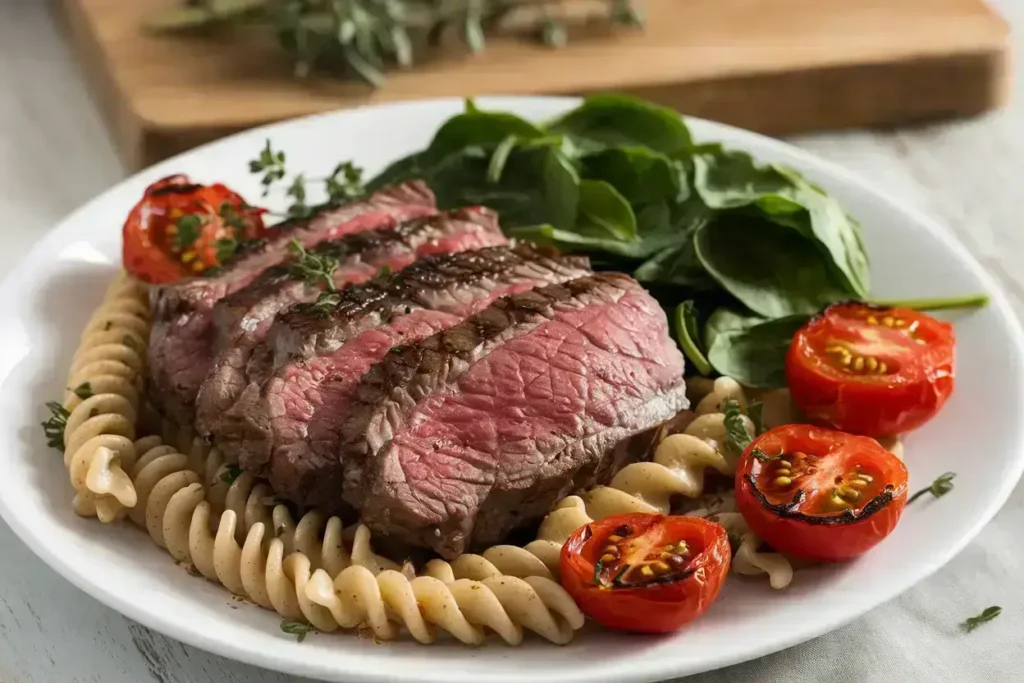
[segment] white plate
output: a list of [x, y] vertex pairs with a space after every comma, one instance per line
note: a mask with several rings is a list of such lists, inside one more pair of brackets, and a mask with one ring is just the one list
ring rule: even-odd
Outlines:
[[[315, 635], [301, 644], [280, 632], [277, 614], [232, 602], [224, 589], [185, 573], [143, 533], [127, 524], [112, 526], [77, 518], [70, 509], [71, 491], [59, 453], [45, 447], [40, 427], [43, 402], [60, 397], [67, 367], [82, 328], [120, 260], [120, 225], [148, 182], [173, 172], [185, 172], [202, 182], [222, 181], [257, 200], [258, 181], [246, 169], [267, 137], [287, 152], [289, 168], [314, 176], [328, 173], [338, 160], [352, 158], [373, 173], [392, 159], [423, 147], [439, 124], [461, 108], [461, 102], [448, 100], [386, 106], [323, 115], [246, 132], [177, 157], [140, 173], [79, 209], [49, 234], [0, 286], [0, 462], [0, 512], [17, 534], [47, 563], [86, 592], [134, 620], [200, 648], [268, 668], [334, 681], [540, 682], [613, 682], [648, 681], [690, 674], [743, 661], [800, 643], [844, 624], [931, 574], [963, 548], [1004, 502], [1024, 468], [1024, 374], [1021, 332], [1003, 296], [981, 267], [942, 229], [840, 169], [784, 144], [726, 126], [698, 120], [690, 121], [695, 137], [748, 150], [760, 159], [792, 165], [831, 191], [864, 224], [876, 296], [937, 296], [987, 290], [994, 298], [986, 309], [956, 316], [958, 371], [956, 391], [939, 418], [908, 440], [911, 489], [925, 486], [944, 471], [957, 471], [956, 490], [940, 501], [926, 499], [909, 508], [892, 537], [858, 562], [798, 573], [790, 590], [774, 592], [764, 580], [732, 578], [707, 615], [673, 637], [645, 638], [587, 629], [569, 646], [557, 647], [533, 638], [516, 650], [492, 639], [476, 650], [453, 643], [423, 646], [407, 641], [382, 646], [349, 634]], [[547, 118], [575, 104], [572, 99], [482, 98], [480, 106], [512, 110], [531, 118]]]

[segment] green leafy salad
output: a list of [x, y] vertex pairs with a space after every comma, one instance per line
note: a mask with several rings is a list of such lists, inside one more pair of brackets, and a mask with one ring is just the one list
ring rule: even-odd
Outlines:
[[[756, 389], [785, 385], [784, 358], [794, 332], [824, 307], [839, 300], [870, 300], [870, 273], [860, 225], [831, 196], [790, 168], [755, 162], [749, 154], [714, 144], [695, 143], [684, 120], [674, 111], [626, 96], [598, 95], [553, 121], [537, 124], [506, 112], [482, 111], [469, 99], [464, 112], [444, 122], [426, 149], [396, 161], [368, 184], [369, 191], [419, 177], [434, 189], [441, 209], [480, 203], [498, 211], [506, 233], [571, 252], [588, 253], [595, 268], [630, 271], [662, 304], [675, 326], [676, 335], [693, 369], [705, 375], [715, 371]], [[885, 304], [930, 309], [982, 305], [988, 300], [982, 295], [940, 300], [891, 302]]]

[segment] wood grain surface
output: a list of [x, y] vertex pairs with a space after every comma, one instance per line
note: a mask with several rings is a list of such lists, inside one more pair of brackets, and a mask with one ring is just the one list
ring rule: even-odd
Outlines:
[[[984, 683], [1020, 680], [1020, 635], [1024, 630], [1024, 550], [1019, 537], [1024, 524], [1024, 492], [1019, 487], [1007, 505], [966, 550], [933, 577], [850, 625], [801, 646], [756, 661], [688, 679], [687, 683], [944, 683]], [[82, 75], [45, 5], [35, 0], [0, 0], [0, 213], [6, 221], [0, 232], [0, 274], [5, 273], [28, 247], [63, 216], [124, 176], [111, 140], [83, 84]], [[1021, 179], [1024, 168], [1024, 101], [1018, 96], [1000, 113], [968, 121], [885, 132], [852, 132], [796, 138], [796, 144], [846, 166], [943, 222], [992, 273], [1009, 294], [1019, 316], [1024, 311], [1024, 233], [1021, 229]], [[139, 626], [83, 594], [44, 565], [0, 521], [0, 683], [310, 683], [304, 680], [264, 671], [185, 646]], [[968, 637], [958, 632], [955, 624], [992, 603], [1004, 606], [1003, 616]], [[1024, 2], [1003, 0], [998, 6], [1017, 29], [1024, 30]], [[984, 435], [979, 435], [979, 452], [969, 457], [984, 457]]]
[[139, 29], [146, 17], [178, 0], [58, 0], [71, 36], [127, 166], [134, 168], [240, 129], [290, 117], [377, 102], [429, 97], [492, 94], [571, 94], [607, 90], [628, 91], [674, 106], [686, 113], [776, 134], [976, 114], [1003, 102], [1007, 80], [1007, 25], [980, 0], [639, 0], [647, 10], [646, 31], [611, 30], [603, 24], [579, 31], [561, 51], [520, 39], [496, 37], [478, 57], [453, 47], [445, 58], [393, 74], [383, 89], [325, 78], [296, 81], [290, 61], [264, 31], [236, 31], [225, 41], [148, 35]]

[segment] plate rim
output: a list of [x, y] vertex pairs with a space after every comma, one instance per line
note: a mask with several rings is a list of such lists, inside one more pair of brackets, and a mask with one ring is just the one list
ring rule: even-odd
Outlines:
[[[106, 587], [83, 572], [77, 571], [72, 561], [53, 551], [8, 505], [6, 498], [0, 495], [0, 515], [24, 544], [54, 571], [84, 593], [126, 617], [171, 638], [219, 656], [270, 670], [325, 680], [349, 680], [364, 683], [382, 683], [395, 680], [386, 670], [346, 671], [317, 667], [310, 660], [277, 658], [265, 652], [225, 639], [217, 640], [202, 637], [197, 630], [183, 628]], [[845, 167], [787, 142], [727, 124], [682, 114], [683, 120], [727, 132], [736, 138], [750, 140], [817, 167], [831, 178], [866, 194], [875, 201], [919, 224], [951, 251], [957, 252], [990, 296], [990, 306], [997, 310], [1015, 347], [1024, 355], [1024, 330], [1002, 287], [955, 235], [919, 208], [902, 201]], [[973, 526], [934, 560], [907, 573], [904, 579], [874, 593], [871, 600], [805, 629], [796, 628], [757, 647], [727, 653], [704, 660], [685, 675], [714, 670], [755, 659], [798, 645], [852, 622], [934, 574], [959, 554], [1001, 510], [1024, 473], [1024, 451], [1018, 453], [1012, 468]], [[412, 109], [461, 103], [463, 98], [432, 98], [361, 106], [288, 119], [241, 131], [176, 155], [131, 174], [73, 210], [37, 239], [26, 256], [0, 282], [0, 300], [23, 279], [35, 254], [46, 249], [57, 233], [124, 186], [190, 156], [207, 154], [216, 147], [244, 137], [272, 137], [277, 130], [317, 120], [342, 117], [370, 110]], [[627, 672], [616, 671], [599, 678], [591, 671], [584, 676], [560, 673], [557, 679], [566, 683], [589, 681], [596, 683], [642, 683], [680, 675], [672, 670], [672, 662], [654, 658], [647, 662], [636, 660]], [[487, 95], [473, 98], [483, 109], [500, 109], [529, 102], [544, 102], [569, 107], [582, 101], [583, 97]], [[450, 671], [421, 673], [423, 681], [459, 683], [480, 680]], [[514, 672], [496, 672], [487, 679], [511, 683], [520, 680]]]

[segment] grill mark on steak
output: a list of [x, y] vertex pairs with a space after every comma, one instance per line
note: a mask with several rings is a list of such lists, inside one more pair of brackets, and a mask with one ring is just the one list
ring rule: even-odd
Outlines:
[[[196, 404], [196, 426], [201, 434], [208, 435], [216, 431], [216, 425], [237, 400], [250, 381], [246, 371], [255, 349], [270, 329], [278, 313], [295, 304], [312, 302], [320, 294], [322, 283], [311, 285], [291, 277], [286, 263], [264, 273], [251, 284], [217, 303], [214, 312], [218, 352], [211, 371], [200, 388]], [[351, 234], [341, 239], [324, 242], [313, 248], [312, 252], [332, 256], [340, 261], [332, 276], [335, 287], [342, 289], [348, 284], [365, 282], [378, 274], [384, 266], [398, 272], [420, 257], [438, 253], [459, 252], [508, 243], [498, 225], [497, 215], [493, 211], [480, 207], [471, 207], [433, 216], [417, 218], [392, 227]], [[263, 365], [259, 359], [252, 365], [254, 375], [263, 375]]]
[[149, 396], [164, 415], [182, 425], [191, 425], [194, 415], [194, 403], [199, 387], [210, 368], [213, 358], [214, 332], [212, 321], [212, 310], [217, 301], [244, 287], [288, 255], [288, 246], [293, 238], [309, 249], [322, 241], [436, 212], [434, 196], [423, 182], [416, 181], [379, 191], [365, 200], [338, 207], [330, 207], [309, 219], [291, 221], [273, 229], [273, 237], [262, 241], [230, 262], [214, 277], [191, 278], [174, 284], [149, 288], [154, 321], [147, 354], [149, 373]]
[[648, 443], [653, 429], [688, 405], [682, 380], [683, 357], [670, 337], [663, 310], [638, 283], [623, 274], [605, 273], [506, 297], [458, 325], [389, 355], [361, 377], [343, 432], [344, 498], [373, 530], [452, 558], [469, 548], [499, 543], [509, 532], [541, 517], [563, 496], [605, 481]]
[[397, 343], [410, 343], [458, 323], [499, 296], [550, 283], [571, 280], [589, 272], [586, 258], [561, 256], [523, 244], [513, 248], [500, 247], [424, 259], [386, 280], [377, 280], [344, 290], [341, 303], [329, 317], [317, 319], [293, 310], [278, 318], [266, 345], [275, 337], [285, 363], [262, 387], [253, 382], [231, 412], [233, 424], [216, 435], [217, 444], [232, 443], [243, 468], [269, 478], [275, 491], [305, 505], [339, 506], [342, 472], [337, 450], [343, 420], [360, 376]]

